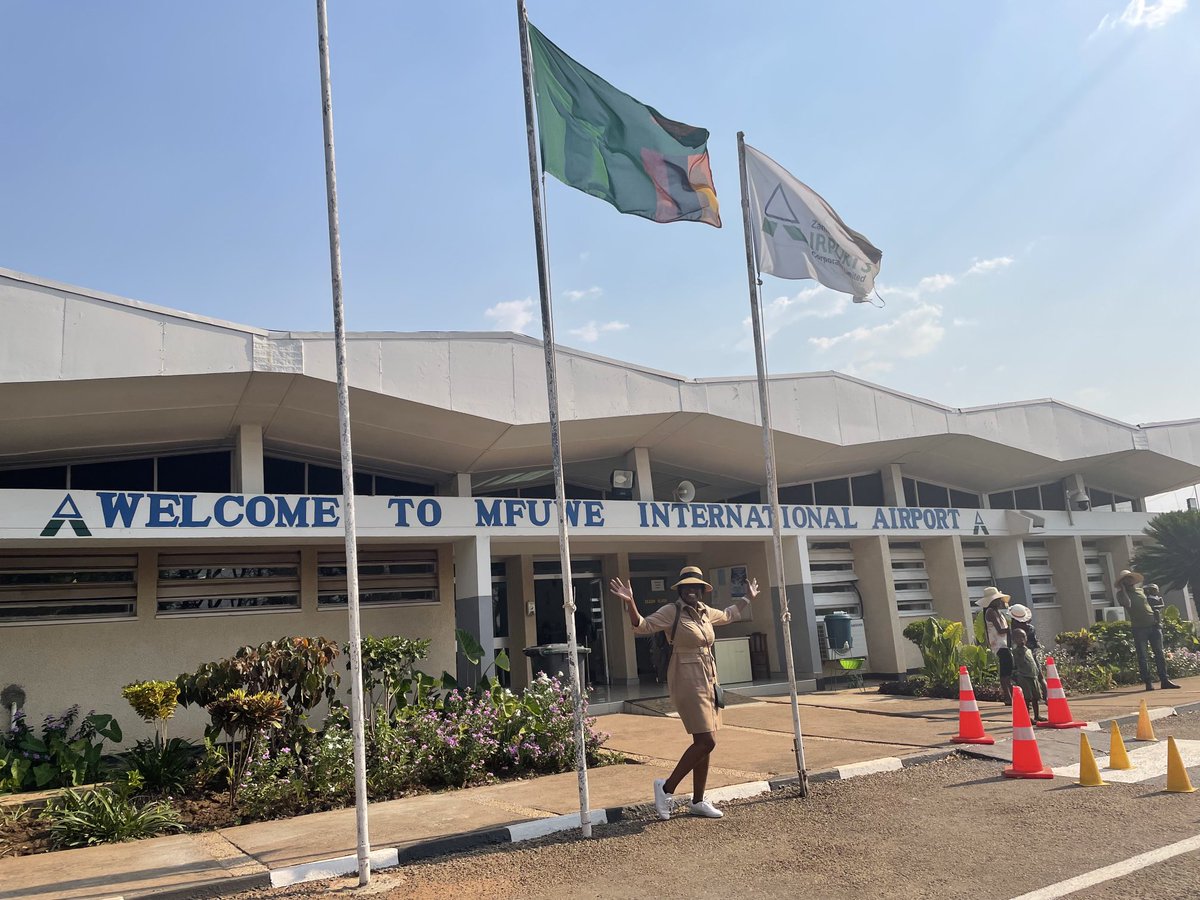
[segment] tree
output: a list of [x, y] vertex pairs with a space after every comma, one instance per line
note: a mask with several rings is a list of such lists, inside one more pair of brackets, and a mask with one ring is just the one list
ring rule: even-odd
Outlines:
[[1200, 591], [1200, 509], [1162, 513], [1153, 518], [1144, 531], [1153, 541], [1136, 552], [1135, 567], [1164, 590], [1178, 589], [1190, 585], [1193, 591]]

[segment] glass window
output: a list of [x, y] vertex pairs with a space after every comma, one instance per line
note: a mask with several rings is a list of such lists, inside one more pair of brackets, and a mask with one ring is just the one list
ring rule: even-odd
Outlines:
[[134, 459], [71, 465], [70, 481], [72, 489], [94, 490], [154, 491], [154, 458]]
[[918, 483], [919, 505], [928, 508], [944, 508], [950, 506], [949, 490], [942, 486], [922, 481]]
[[781, 504], [810, 506], [814, 504], [813, 484], [798, 484], [779, 488], [779, 499]]
[[[390, 606], [439, 602], [437, 562], [437, 552], [433, 550], [412, 551], [395, 549], [361, 550], [358, 555], [359, 603], [365, 606]], [[340, 551], [329, 551], [318, 554], [318, 608], [343, 608], [348, 604], [345, 553]]]
[[308, 466], [307, 493], [313, 495], [340, 495], [342, 491], [342, 469], [309, 463]]
[[0, 489], [65, 489], [67, 485], [67, 466], [62, 466], [43, 467], [0, 471]]
[[1102, 510], [1110, 510], [1113, 503], [1113, 495], [1109, 492], [1094, 488], [1088, 487], [1088, 492], [1092, 508]]
[[231, 489], [231, 468], [232, 454], [226, 451], [158, 457], [157, 489], [161, 491], [176, 491], [206, 493], [228, 493]]
[[1066, 498], [1062, 483], [1054, 483], [1044, 484], [1040, 486], [1041, 501], [1041, 509], [1046, 510], [1051, 510], [1066, 511]]
[[846, 478], [840, 478], [815, 482], [813, 486], [815, 505], [847, 506], [851, 505], [850, 479]]
[[904, 499], [905, 505], [912, 507], [919, 506], [918, 501], [916, 480], [908, 478], [903, 478], [902, 482], [904, 493]]
[[1039, 489], [1036, 487], [1026, 487], [1014, 491], [1015, 508], [1020, 509], [1040, 509], [1041, 502]]
[[881, 506], [885, 504], [882, 475], [877, 472], [851, 477], [853, 504], [857, 506]]
[[992, 509], [1015, 509], [1013, 491], [1005, 491], [989, 494], [989, 504]]
[[267, 456], [264, 459], [264, 492], [271, 494], [302, 495], [307, 493], [305, 482], [305, 464], [298, 461]]
[[205, 552], [160, 554], [159, 559], [157, 611], [159, 615], [256, 612], [300, 609], [299, 552], [268, 553], [211, 551]]
[[414, 482], [382, 475], [376, 475], [374, 488], [376, 496], [432, 496], [435, 492], [434, 487], [429, 484]]
[[375, 494], [374, 485], [374, 476], [369, 473], [355, 471], [353, 479], [353, 489], [355, 494], [359, 496], [372, 496]]
[[0, 624], [28, 624], [77, 620], [133, 618], [135, 614], [137, 556], [132, 554], [120, 555], [97, 554], [88, 556], [38, 555], [0, 557]]
[[949, 494], [949, 498], [951, 507], [965, 509], [976, 509], [980, 508], [980, 500], [978, 494], [954, 489], [950, 489]]

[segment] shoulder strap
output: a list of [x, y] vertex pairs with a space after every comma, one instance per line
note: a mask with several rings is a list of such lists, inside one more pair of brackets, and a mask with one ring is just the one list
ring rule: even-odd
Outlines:
[[672, 647], [678, 627], [682, 611], [682, 607], [678, 600], [675, 602], [676, 614], [669, 638], [668, 642]]

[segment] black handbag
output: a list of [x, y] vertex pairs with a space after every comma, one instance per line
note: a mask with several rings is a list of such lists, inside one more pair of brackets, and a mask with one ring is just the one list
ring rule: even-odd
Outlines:
[[714, 683], [714, 700], [716, 708], [721, 709], [725, 708], [726, 706], [723, 687], [718, 683]]

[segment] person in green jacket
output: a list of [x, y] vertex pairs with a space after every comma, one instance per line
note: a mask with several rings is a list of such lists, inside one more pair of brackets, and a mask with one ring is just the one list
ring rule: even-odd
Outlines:
[[1125, 568], [1118, 577], [1115, 590], [1116, 600], [1128, 613], [1137, 656], [1140, 676], [1148, 692], [1154, 689], [1148, 663], [1147, 644], [1153, 652], [1161, 687], [1165, 689], [1176, 689], [1181, 687], [1169, 680], [1163, 646], [1163, 633], [1161, 623], [1161, 611], [1152, 606], [1140, 586], [1145, 579], [1141, 574]]

